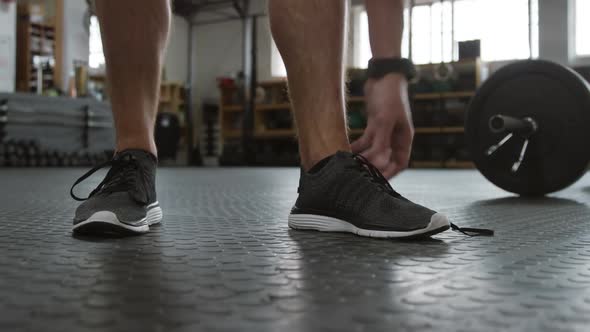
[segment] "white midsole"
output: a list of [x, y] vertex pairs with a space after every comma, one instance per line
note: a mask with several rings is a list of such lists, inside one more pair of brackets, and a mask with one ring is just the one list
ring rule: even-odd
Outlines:
[[158, 203], [160, 202], [156, 201], [153, 203], [148, 205], [147, 208], [148, 209], [152, 207], [157, 206], [160, 204]]
[[310, 214], [290, 214], [288, 220], [288, 226], [294, 229], [313, 230], [328, 232], [346, 232], [368, 237], [383, 238], [399, 238], [415, 236], [446, 227], [450, 226], [447, 216], [437, 213], [432, 216], [429, 224], [426, 228], [410, 231], [388, 231], [372, 230], [359, 228], [350, 223], [343, 220], [326, 216]]
[[[121, 222], [116, 215], [116, 214], [110, 211], [99, 211], [94, 213], [86, 220], [75, 225], [74, 230], [88, 224], [97, 222], [111, 224], [134, 232], [143, 233], [149, 231], [149, 226], [160, 223], [163, 216], [162, 209], [158, 206], [148, 210], [145, 217], [140, 220], [132, 222], [139, 225], [138, 226], [134, 226]], [[151, 206], [157, 205], [157, 202], [150, 205]]]

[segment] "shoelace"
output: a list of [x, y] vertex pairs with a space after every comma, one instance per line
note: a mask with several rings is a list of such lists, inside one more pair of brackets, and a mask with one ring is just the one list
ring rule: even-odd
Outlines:
[[[353, 154], [353, 158], [358, 161], [360, 165], [368, 176], [370, 176], [373, 181], [387, 192], [393, 196], [397, 198], [406, 199], [394, 190], [391, 186], [389, 182], [376, 167], [372, 164], [363, 156], [359, 154]], [[490, 229], [470, 228], [464, 227], [460, 227], [454, 224], [455, 223], [450, 223], [451, 229], [454, 231], [462, 233], [468, 236], [494, 236], [494, 231]]]
[[[136, 188], [136, 173], [139, 168], [138, 160], [133, 155], [124, 155], [120, 157], [116, 156], [112, 159], [96, 166], [80, 177], [71, 187], [70, 194], [72, 198], [78, 201], [83, 201], [87, 200], [94, 195], [102, 190], [105, 192], [115, 192], [132, 190]], [[105, 177], [95, 189], [85, 198], [80, 198], [74, 194], [74, 188], [93, 174], [99, 170], [110, 165], [111, 168]]]
[[383, 189], [394, 197], [399, 198], [405, 199], [402, 195], [396, 192], [390, 184], [388, 180], [384, 177], [377, 167], [376, 167], [371, 163], [363, 156], [359, 154], [353, 154], [353, 158], [358, 161], [362, 169], [367, 176], [382, 189]]

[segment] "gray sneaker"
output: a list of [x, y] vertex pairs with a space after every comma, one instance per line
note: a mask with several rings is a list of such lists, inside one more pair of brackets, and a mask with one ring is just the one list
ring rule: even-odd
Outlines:
[[446, 216], [410, 201], [395, 191], [377, 168], [361, 155], [344, 152], [339, 152], [319, 162], [307, 172], [302, 172], [298, 190], [299, 196], [289, 216], [288, 225], [294, 229], [353, 233], [361, 236], [379, 238], [425, 238], [444, 231], [450, 228], [468, 235], [494, 235], [492, 230], [472, 228], [462, 228], [450, 223]]
[[[72, 187], [70, 193], [73, 198], [79, 201], [84, 201], [76, 210], [73, 225], [73, 232], [88, 234], [141, 234], [149, 231], [149, 226], [159, 223], [162, 219], [162, 211], [156, 198], [155, 185], [155, 174], [158, 160], [152, 154], [142, 150], [129, 149], [117, 153], [112, 160], [96, 166], [78, 179]], [[100, 169], [108, 166], [112, 166], [103, 181], [93, 190], [87, 198], [79, 198], [73, 193], [74, 187]]]

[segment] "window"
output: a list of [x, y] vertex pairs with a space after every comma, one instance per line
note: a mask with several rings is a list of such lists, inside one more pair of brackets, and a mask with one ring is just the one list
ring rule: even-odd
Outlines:
[[94, 68], [98, 68], [105, 65], [105, 58], [103, 52], [100, 29], [98, 20], [96, 16], [92, 16], [90, 19], [89, 36], [89, 67]]
[[[358, 26], [358, 30], [359, 37], [355, 41], [359, 44], [354, 46], [356, 49], [354, 63], [356, 67], [362, 68], [366, 67], [368, 62], [372, 58], [369, 36], [368, 17], [366, 11], [359, 11], [359, 18], [355, 22]], [[402, 56], [408, 57], [409, 46], [407, 42], [409, 30], [404, 25], [402, 48]], [[404, 10], [404, 21], [407, 22], [409, 15], [409, 10]]]
[[274, 41], [271, 36], [271, 76], [276, 77], [285, 77], [287, 76], [286, 69], [281, 56], [276, 45]]
[[584, 17], [583, 13], [587, 14], [590, 13], [590, 0], [575, 0], [575, 48], [576, 56], [590, 56], [590, 39], [587, 34], [590, 30], [590, 20]]
[[[457, 42], [476, 39], [481, 39], [481, 58], [486, 61], [493, 61], [519, 59], [524, 59], [530, 56], [537, 57], [538, 53], [538, 5], [537, 0], [533, 0], [529, 9], [529, 0], [456, 0], [453, 5], [452, 1], [434, 2], [432, 4], [415, 6], [412, 11], [412, 58], [415, 63], [421, 64], [457, 60], [458, 56]], [[355, 64], [364, 67], [371, 56], [366, 12], [361, 12], [359, 20], [359, 41], [360, 55]], [[409, 33], [405, 27], [402, 44], [402, 56], [408, 56], [409, 50]], [[409, 22], [409, 15], [406, 9], [405, 22]], [[582, 2], [590, 3], [590, 0], [576, 0]], [[504, 25], [500, 22], [510, 22]], [[585, 9], [590, 11], [590, 6]]]
[[[529, 35], [531, 30], [535, 30], [534, 26], [535, 20], [529, 24], [529, 11], [528, 0], [464, 0], [455, 2], [455, 41], [461, 41], [475, 39], [481, 39], [481, 53], [483, 60], [490, 61], [521, 59], [527, 58], [532, 54], [529, 45]], [[532, 13], [531, 17], [538, 17], [538, 9], [536, 13]], [[538, 39], [538, 35], [532, 39]], [[533, 10], [537, 6], [532, 6]]]

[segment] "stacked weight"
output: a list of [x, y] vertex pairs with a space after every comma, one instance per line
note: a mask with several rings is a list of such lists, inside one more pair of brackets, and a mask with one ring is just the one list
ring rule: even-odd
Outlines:
[[0, 166], [17, 167], [48, 167], [71, 166], [88, 166], [106, 160], [114, 144], [114, 132], [110, 108], [108, 104], [90, 99], [75, 99], [55, 97], [48, 97], [26, 94], [0, 94]]
[[10, 139], [4, 142], [0, 142], [0, 167], [68, 167], [91, 166], [101, 163], [107, 160], [111, 154], [107, 151], [103, 152], [62, 152], [52, 149], [44, 149], [36, 140], [14, 140]]

